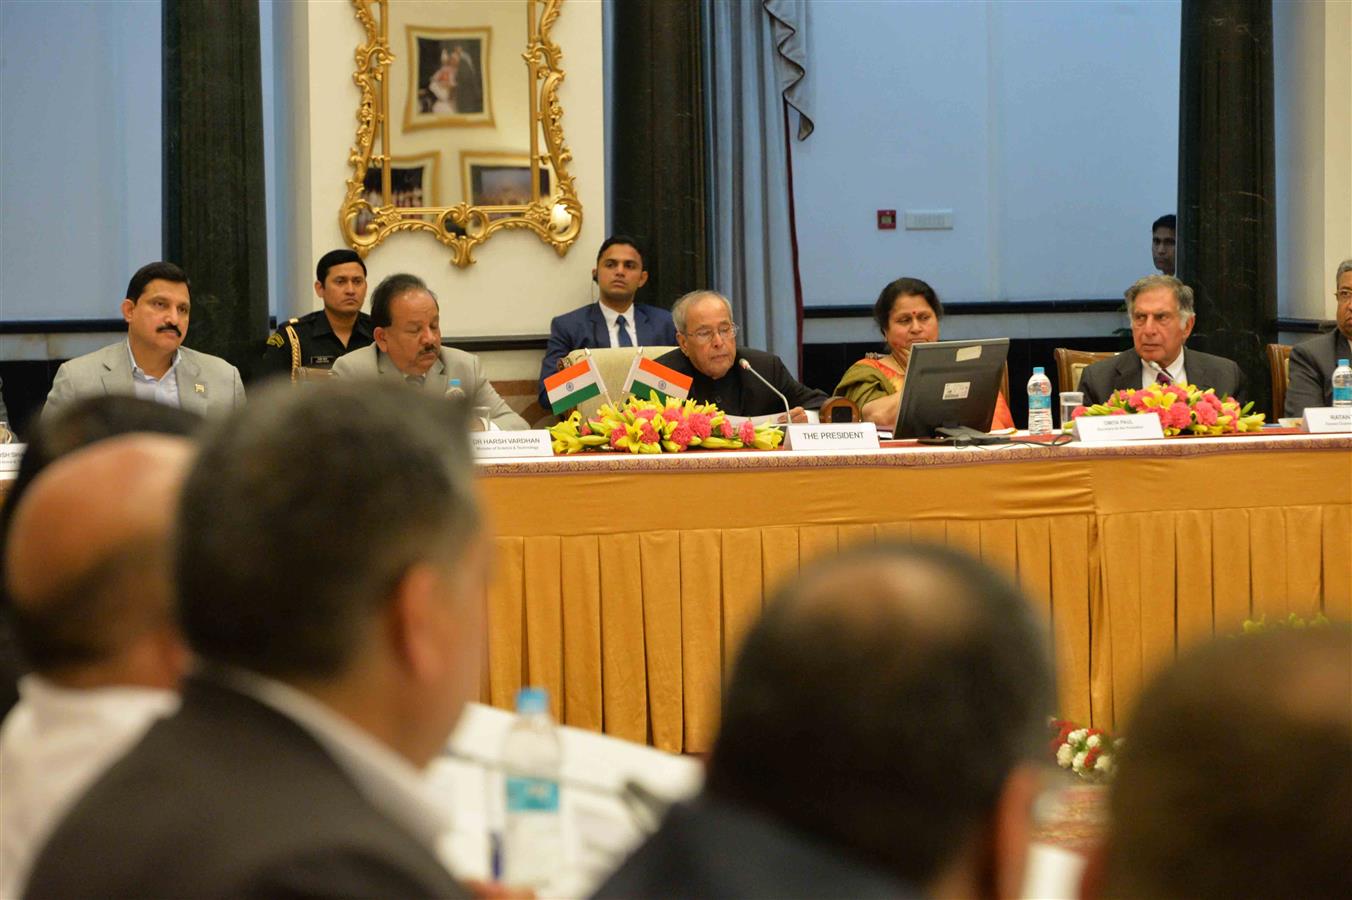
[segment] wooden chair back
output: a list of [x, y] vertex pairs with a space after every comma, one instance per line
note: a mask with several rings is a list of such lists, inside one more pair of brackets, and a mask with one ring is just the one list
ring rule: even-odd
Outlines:
[[1112, 351], [1099, 352], [1057, 347], [1053, 351], [1058, 376], [1057, 391], [1073, 391], [1078, 390], [1080, 379], [1084, 369], [1096, 362], [1116, 356], [1116, 352]]
[[1266, 345], [1266, 351], [1269, 367], [1273, 405], [1273, 414], [1270, 421], [1275, 421], [1284, 414], [1284, 405], [1289, 383], [1289, 357], [1292, 347], [1288, 345], [1270, 343]]

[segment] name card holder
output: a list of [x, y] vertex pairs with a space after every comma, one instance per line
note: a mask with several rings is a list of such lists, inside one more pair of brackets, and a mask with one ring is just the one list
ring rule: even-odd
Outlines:
[[491, 431], [470, 433], [474, 453], [477, 458], [553, 457], [552, 438], [547, 430], [526, 430], [524, 431]]
[[18, 471], [21, 459], [26, 448], [26, 444], [18, 443], [11, 443], [7, 444], [0, 444], [0, 472], [8, 473]]
[[1156, 414], [1127, 414], [1114, 416], [1082, 416], [1074, 420], [1075, 437], [1080, 441], [1086, 443], [1097, 443], [1138, 440], [1158, 440], [1164, 438], [1161, 420]]
[[1311, 407], [1305, 409], [1303, 413], [1304, 426], [1302, 430], [1312, 434], [1323, 434], [1352, 432], [1352, 407]]
[[855, 423], [828, 423], [787, 426], [784, 445], [785, 449], [802, 451], [879, 450], [880, 445], [876, 426], [871, 422]]

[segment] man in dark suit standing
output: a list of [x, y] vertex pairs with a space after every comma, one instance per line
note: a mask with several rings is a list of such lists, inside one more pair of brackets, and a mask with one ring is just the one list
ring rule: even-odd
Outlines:
[[1046, 637], [1029, 604], [1012, 585], [969, 557], [941, 547], [879, 545], [860, 548], [820, 565], [769, 603], [742, 645], [727, 692], [721, 731], [709, 762], [704, 792], [692, 802], [674, 807], [657, 831], [600, 889], [599, 897], [1011, 897], [1019, 895], [1030, 835], [1032, 803], [1040, 789], [1038, 755], [1045, 752], [1045, 713], [1053, 707], [1052, 672]]
[[1140, 390], [1152, 383], [1171, 384], [1192, 384], [1204, 390], [1210, 388], [1221, 396], [1233, 396], [1243, 404], [1244, 375], [1238, 365], [1229, 359], [1188, 349], [1184, 346], [1196, 323], [1193, 290], [1171, 275], [1151, 275], [1140, 279], [1129, 288], [1125, 296], [1132, 329], [1134, 348], [1087, 367], [1079, 381], [1085, 405], [1104, 403], [1116, 390]]
[[558, 372], [558, 363], [573, 350], [587, 348], [672, 346], [677, 343], [671, 313], [662, 308], [634, 302], [637, 291], [646, 283], [648, 277], [641, 251], [633, 239], [622, 235], [614, 235], [602, 243], [592, 275], [599, 288], [599, 302], [590, 304], [553, 318], [545, 356], [542, 360], [540, 402], [547, 410], [550, 406], [542, 381]]
[[38, 858], [27, 887], [30, 897], [280, 897], [315, 896], [457, 897], [465, 894], [433, 852], [444, 825], [420, 772], [439, 753], [467, 699], [476, 692], [481, 663], [486, 550], [471, 484], [470, 456], [462, 406], [384, 383], [334, 381], [300, 393], [278, 385], [227, 422], [204, 447], [183, 488], [174, 558], [180, 624], [201, 664], [186, 685], [180, 712], [157, 725], [75, 805]]
[[[731, 305], [727, 298], [713, 290], [696, 290], [680, 298], [672, 310], [678, 337], [678, 349], [658, 358], [658, 362], [693, 378], [688, 398], [701, 402], [712, 402], [729, 415], [750, 418], [780, 413], [779, 420], [783, 422], [786, 399], [790, 421], [800, 423], [808, 421], [805, 409], [818, 409], [829, 398], [822, 391], [806, 387], [793, 378], [782, 361], [773, 353], [737, 347], [737, 327], [733, 321]], [[784, 400], [766, 385], [766, 381], [783, 396]]]
[[1312, 339], [1292, 348], [1289, 360], [1289, 383], [1285, 403], [1285, 416], [1294, 418], [1302, 416], [1306, 407], [1327, 407], [1332, 405], [1332, 375], [1339, 359], [1352, 359], [1352, 258], [1342, 261], [1335, 274], [1336, 320], [1336, 328], [1330, 333]]

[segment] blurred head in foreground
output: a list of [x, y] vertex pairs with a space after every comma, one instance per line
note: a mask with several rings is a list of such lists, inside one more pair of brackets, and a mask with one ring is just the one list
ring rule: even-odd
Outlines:
[[1157, 677], [1143, 693], [1125, 731], [1127, 739], [1111, 797], [1111, 826], [1104, 853], [1087, 872], [1085, 895], [1125, 897], [1327, 897], [1352, 895], [1352, 628], [1342, 625], [1221, 639], [1191, 651]]

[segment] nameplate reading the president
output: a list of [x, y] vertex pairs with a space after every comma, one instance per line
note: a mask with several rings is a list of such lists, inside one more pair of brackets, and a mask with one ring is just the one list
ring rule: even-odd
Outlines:
[[1352, 432], [1352, 407], [1306, 407], [1303, 412], [1304, 430], [1312, 434], [1322, 434]]
[[858, 423], [828, 423], [788, 426], [783, 447], [796, 451], [876, 450], [880, 448], [876, 426], [870, 422]]
[[474, 455], [480, 458], [549, 457], [553, 456], [551, 435], [545, 430], [527, 430], [525, 431], [502, 431], [472, 432], [471, 437]]
[[1164, 435], [1160, 418], [1153, 414], [1128, 414], [1115, 416], [1082, 416], [1074, 420], [1076, 439], [1086, 443], [1163, 439]]

